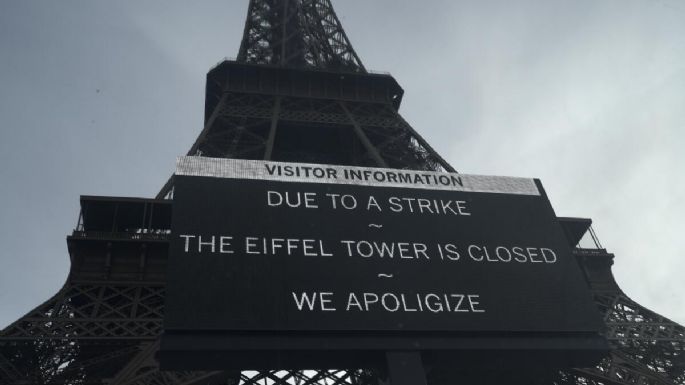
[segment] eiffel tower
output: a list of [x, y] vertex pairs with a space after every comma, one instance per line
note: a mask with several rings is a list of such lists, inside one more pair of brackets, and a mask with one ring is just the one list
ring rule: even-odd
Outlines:
[[[352, 47], [329, 0], [251, 0], [237, 61], [224, 61], [207, 74], [205, 124], [188, 155], [366, 166], [455, 172], [398, 113], [403, 91], [391, 76], [368, 73]], [[156, 384], [335, 385], [385, 383], [388, 377], [382, 368], [355, 368], [301, 371], [296, 370], [185, 372], [160, 371], [157, 360], [164, 308], [166, 262], [174, 184], [171, 177], [156, 197], [150, 199], [82, 196], [79, 225], [67, 239], [71, 263], [70, 277], [58, 293], [0, 332], [0, 384]], [[592, 231], [590, 219], [559, 218], [604, 320], [612, 353], [596, 367], [572, 369], [556, 373], [541, 373], [525, 370], [507, 374], [464, 368], [458, 379], [427, 367], [427, 379], [430, 384], [464, 383], [477, 384], [617, 384], [628, 385], [685, 384], [685, 328], [635, 303], [616, 285], [610, 268], [615, 257], [603, 248]], [[594, 240], [594, 248], [583, 248], [578, 246], [583, 236]]]

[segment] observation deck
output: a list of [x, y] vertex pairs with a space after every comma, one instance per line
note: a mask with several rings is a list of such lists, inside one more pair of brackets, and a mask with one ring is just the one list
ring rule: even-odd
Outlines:
[[137, 198], [82, 196], [80, 200], [81, 210], [76, 228], [67, 239], [68, 248], [72, 266], [70, 274], [71, 278], [80, 281], [97, 281], [101, 280], [163, 282], [165, 274], [168, 243], [171, 232], [171, 201]]

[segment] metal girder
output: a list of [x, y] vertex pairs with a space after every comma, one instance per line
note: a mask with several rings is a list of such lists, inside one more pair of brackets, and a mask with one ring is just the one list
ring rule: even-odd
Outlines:
[[620, 353], [612, 352], [611, 356], [603, 361], [596, 368], [584, 368], [574, 369], [573, 373], [576, 377], [576, 383], [581, 383], [581, 378], [594, 380], [604, 384], [629, 385], [679, 385], [667, 377], [657, 373], [652, 372], [642, 364], [625, 358]]
[[[248, 159], [273, 159], [273, 153], [279, 149], [279, 143], [276, 135], [277, 129], [283, 136], [294, 135], [278, 128], [281, 123], [315, 125], [324, 133], [331, 127], [346, 127], [356, 135], [365, 154], [352, 161], [350, 165], [386, 167], [406, 169], [442, 171], [455, 171], [452, 167], [431, 148], [391, 106], [382, 104], [345, 102], [337, 100], [303, 98], [230, 92], [225, 92], [187, 155]], [[171, 177], [156, 197], [169, 199], [173, 184]], [[312, 154], [302, 154], [300, 161], [326, 163]], [[355, 153], [354, 149], [350, 146], [349, 153]]]
[[594, 292], [595, 300], [604, 316], [604, 320], [608, 327], [607, 338], [616, 341], [626, 340], [635, 341], [641, 340], [652, 341], [680, 341], [685, 344], [685, 328], [666, 318], [644, 308], [619, 291]]
[[296, 371], [292, 370], [254, 371], [245, 371], [241, 373], [240, 378], [241, 385], [281, 385], [285, 384], [292, 385], [378, 385], [377, 375], [371, 371], [357, 369], [353, 370], [300, 370]]
[[611, 356], [594, 368], [575, 369], [571, 374], [576, 377], [573, 383], [593, 383], [604, 384], [637, 385], [676, 385], [685, 383], [685, 328], [641, 306], [630, 299], [619, 288], [612, 290], [602, 290], [594, 292], [595, 301], [607, 327], [606, 334], [612, 349]]
[[17, 369], [4, 355], [0, 350], [0, 384], [8, 383], [14, 383], [18, 381], [22, 378], [22, 374]]
[[53, 339], [59, 340], [66, 339], [74, 340], [107, 338], [112, 339], [155, 339], [161, 331], [161, 319], [163, 310], [164, 290], [163, 286], [127, 285], [107, 284], [68, 284], [52, 298], [9, 326], [0, 333], [0, 339], [20, 340]]
[[620, 355], [623, 361], [642, 365], [645, 373], [662, 376], [685, 383], [685, 328], [678, 324], [639, 305], [628, 297], [620, 290], [610, 292], [604, 291], [594, 292], [595, 300], [603, 316], [607, 328], [606, 335], [612, 345]]
[[356, 121], [354, 117], [349, 111], [346, 106], [344, 102], [339, 102], [341, 107], [347, 116], [349, 120], [352, 125], [357, 136], [370, 156], [375, 160], [377, 167], [389, 167], [385, 161], [380, 154], [378, 150], [370, 141], [362, 129]]
[[270, 160], [272, 156], [274, 144], [281, 106], [282, 98], [280, 97], [276, 97], [272, 115], [270, 127], [266, 144], [266, 148], [264, 154], [264, 160]]
[[355, 72], [366, 72], [359, 58], [355, 52], [338, 19], [329, 0], [250, 0], [243, 36], [238, 55], [238, 61], [255, 64], [268, 64], [292, 67], [306, 67]]

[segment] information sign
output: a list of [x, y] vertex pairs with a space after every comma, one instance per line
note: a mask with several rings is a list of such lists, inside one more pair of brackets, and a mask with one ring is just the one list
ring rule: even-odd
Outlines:
[[530, 332], [595, 333], [601, 327], [589, 291], [540, 182], [534, 179], [479, 176], [402, 170], [191, 157], [180, 157], [174, 183], [173, 226], [164, 331], [265, 332], [283, 333], [296, 331], [339, 332], [483, 332], [490, 333]]

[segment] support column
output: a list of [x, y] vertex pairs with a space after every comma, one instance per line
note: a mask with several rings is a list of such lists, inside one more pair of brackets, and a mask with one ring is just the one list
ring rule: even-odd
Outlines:
[[378, 151], [368, 138], [347, 107], [344, 102], [340, 101], [339, 104], [345, 113], [352, 124], [355, 132], [362, 143], [366, 150], [371, 156], [379, 167], [387, 168], [388, 166], [384, 159], [383, 159]]
[[272, 156], [275, 139], [278, 122], [280, 113], [282, 96], [276, 96], [272, 117], [270, 129], [267, 140], [264, 158], [264, 160], [271, 160]]
[[444, 169], [448, 172], [456, 173], [457, 171], [435, 151], [425, 140], [418, 132], [414, 130], [410, 124], [395, 110], [393, 112], [396, 118], [400, 120], [403, 124], [403, 125], [417, 141]]

